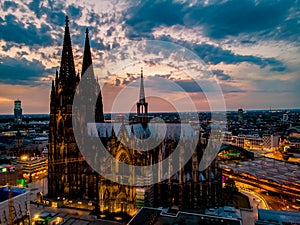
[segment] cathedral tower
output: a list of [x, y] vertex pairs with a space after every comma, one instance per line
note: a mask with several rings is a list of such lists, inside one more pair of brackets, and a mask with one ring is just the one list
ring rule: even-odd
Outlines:
[[[72, 123], [72, 107], [74, 95], [78, 84], [80, 80], [79, 75], [76, 75], [75, 71], [71, 40], [69, 29], [69, 21], [67, 16], [66, 21], [62, 55], [61, 59], [60, 72], [56, 71], [55, 81], [52, 82], [50, 105], [50, 123], [49, 144], [48, 167], [48, 197], [63, 197], [72, 199], [77, 198], [85, 198], [93, 200], [97, 200], [97, 184], [97, 176], [83, 159], [75, 141]], [[89, 41], [87, 32], [87, 37], [85, 47], [85, 53], [83, 61], [83, 70], [82, 75], [86, 72], [93, 72]], [[102, 99], [100, 94], [98, 105], [100, 104], [99, 111], [96, 115], [97, 121], [103, 121]], [[100, 89], [98, 83], [94, 80], [93, 90], [98, 96]]]
[[[67, 16], [65, 22], [66, 22], [60, 71], [56, 71], [56, 79], [52, 83], [50, 106], [50, 121], [49, 154], [48, 159], [49, 163], [48, 180], [48, 193], [49, 197], [57, 197], [58, 193], [62, 197], [71, 197], [77, 195], [79, 191], [79, 173], [78, 173], [81, 155], [77, 148], [76, 142], [74, 138], [72, 126], [72, 106], [75, 89], [79, 81], [78, 75], [76, 76], [73, 57], [71, 40], [69, 30], [69, 21]], [[69, 162], [72, 158], [76, 162]]]

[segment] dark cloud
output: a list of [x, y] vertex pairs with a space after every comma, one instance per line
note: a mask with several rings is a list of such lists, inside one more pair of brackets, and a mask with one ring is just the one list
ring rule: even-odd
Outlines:
[[222, 91], [224, 94], [229, 93], [244, 93], [247, 91], [243, 90], [242, 90], [230, 84], [226, 83], [227, 84], [222, 83], [221, 85], [220, 83], [220, 86], [222, 90]]
[[213, 70], [213, 72], [212, 70], [213, 74], [215, 74], [217, 79], [220, 80], [230, 80], [231, 78], [229, 75], [225, 74], [223, 70]]
[[197, 81], [189, 79], [177, 80], [173, 79], [171, 80], [171, 85], [169, 82], [165, 83], [164, 82], [160, 82], [154, 77], [148, 77], [148, 81], [144, 83], [147, 85], [151, 85], [149, 86], [154, 87], [159, 91], [169, 93], [173, 92], [177, 92], [181, 91], [176, 86], [172, 85], [173, 82], [177, 85], [182, 88], [184, 92], [189, 93], [204, 93], [208, 92], [213, 93], [219, 93], [219, 87], [220, 87], [223, 93], [233, 93], [244, 92], [244, 91], [229, 84], [222, 84], [219, 86], [213, 81], [202, 80], [195, 82]]
[[19, 58], [24, 56], [29, 55], [28, 53], [24, 51], [21, 51], [16, 53]]
[[[300, 19], [300, 15], [298, 12], [297, 16], [298, 15], [297, 17], [290, 18], [284, 21], [278, 29], [274, 29], [269, 35], [269, 38], [275, 38], [281, 40], [285, 40], [296, 43], [299, 45], [300, 37], [300, 28], [299, 23]], [[299, 6], [298, 11], [300, 11], [300, 7]]]
[[64, 11], [66, 7], [65, 6], [63, 1], [48, 1], [48, 4], [44, 4], [42, 1], [38, 0], [34, 0], [28, 4], [29, 9], [33, 11], [38, 19], [39, 19], [43, 16], [45, 16], [47, 22], [54, 25], [54, 27], [60, 26], [60, 27], [64, 25], [65, 24], [64, 19], [66, 15]]
[[198, 56], [202, 59], [207, 63], [216, 64], [214, 65], [221, 63], [221, 62], [227, 64], [238, 64], [244, 62], [250, 63], [253, 64], [260, 66], [260, 68], [264, 68], [268, 66], [270, 66], [273, 71], [276, 71], [279, 67], [280, 69], [279, 73], [280, 72], [284, 71], [286, 69], [283, 63], [283, 62], [280, 61], [274, 58], [266, 58], [250, 55], [241, 55], [235, 54], [231, 51], [229, 50], [225, 50], [220, 47], [215, 46], [207, 44], [198, 44], [200, 45], [195, 45], [190, 47], [198, 54]]
[[20, 85], [36, 85], [35, 81], [37, 81], [41, 78], [53, 73], [53, 72], [54, 71], [45, 69], [44, 65], [39, 61], [38, 60], [28, 61], [26, 59], [22, 58], [18, 58], [2, 57], [0, 60], [0, 79], [2, 83]]
[[123, 79], [122, 84], [125, 85], [132, 84], [130, 85], [135, 85], [135, 84], [134, 82], [140, 78], [137, 76], [134, 75], [136, 74], [127, 73], [127, 75], [126, 73], [127, 77]]
[[172, 75], [170, 74], [164, 74], [166, 75], [158, 74], [153, 75], [156, 77], [166, 78], [164, 79], [170, 79], [168, 78]]
[[[265, 58], [257, 56], [249, 55], [241, 55], [233, 53], [231, 50], [225, 50], [221, 47], [208, 44], [204, 43], [200, 44], [195, 44], [190, 42], [184, 41], [180, 41], [173, 39], [169, 36], [162, 36], [161, 39], [165, 41], [172, 42], [176, 43], [195, 52], [205, 63], [210, 64], [216, 65], [220, 63], [229, 64], [238, 64], [244, 62], [257, 65], [261, 68], [265, 68], [265, 67], [269, 66], [271, 71], [276, 72], [283, 72], [287, 70], [287, 69], [283, 62], [274, 58]], [[156, 49], [158, 51], [160, 50]], [[150, 50], [153, 51], [155, 50]]]
[[115, 86], [119, 86], [121, 84], [121, 80], [117, 78], [116, 78], [115, 82]]
[[243, 39], [239, 41], [241, 42], [239, 43], [244, 44], [250, 44], [250, 45], [258, 43], [256, 42], [258, 41], [250, 40], [245, 40]]
[[115, 30], [115, 28], [113, 27], [111, 27], [107, 30], [106, 35], [108, 36], [112, 36], [112, 34]]
[[82, 15], [82, 9], [81, 7], [77, 7], [73, 5], [70, 5], [67, 9], [67, 13], [69, 17], [75, 20], [75, 19], [79, 19]]
[[91, 23], [99, 23], [100, 21], [100, 15], [94, 12], [90, 12], [89, 15], [88, 22]]
[[199, 85], [193, 80], [174, 80], [174, 82], [178, 85], [186, 92], [203, 92], [203, 91]]
[[104, 40], [100, 38], [93, 40], [92, 38], [91, 41], [91, 45], [94, 49], [101, 50], [109, 50], [110, 48], [110, 46], [104, 42]]
[[25, 24], [24, 24], [17, 19], [14, 15], [9, 15], [5, 16], [5, 24], [0, 24], [0, 39], [10, 42], [29, 45], [34, 45], [38, 44], [46, 46], [52, 45], [53, 41], [50, 32], [51, 31], [50, 27], [44, 24], [43, 23], [40, 29], [38, 29], [35, 25], [31, 24], [26, 24], [29, 25], [25, 28]]
[[5, 1], [3, 4], [3, 10], [6, 11], [10, 8], [14, 9], [18, 7], [18, 4], [12, 1]]
[[5, 51], [9, 51], [12, 47], [16, 46], [14, 43], [10, 42], [6, 42], [6, 44], [2, 46], [2, 49]]
[[246, 0], [244, 1], [236, 0], [226, 1], [225, 3], [212, 5], [205, 7], [201, 6], [190, 8], [186, 15], [186, 21], [188, 25], [200, 24], [204, 24], [205, 30], [207, 35], [213, 38], [224, 38], [229, 35], [236, 36], [244, 32], [248, 33], [252, 32], [271, 31], [281, 24], [286, 19], [289, 14], [289, 9], [294, 5], [294, 1], [290, 0], [268, 1], [262, 1]]
[[290, 18], [291, 11], [298, 12], [300, 7], [297, 1], [289, 0], [267, 1], [246, 0], [242, 1], [238, 0], [224, 1], [220, 3], [205, 5], [203, 1], [199, 1], [195, 4], [190, 4], [190, 1], [178, 1], [170, 0], [158, 1], [146, 0], [136, 6], [136, 5], [124, 12], [124, 16], [128, 29], [127, 35], [131, 38], [136, 38], [140, 37], [153, 38], [152, 32], [154, 28], [162, 26], [182, 25], [186, 27], [194, 27], [198, 26], [202, 27], [205, 35], [214, 39], [223, 39], [229, 36], [238, 36], [241, 34], [256, 34], [254, 35], [273, 39], [297, 38], [300, 32], [300, 28], [297, 24], [300, 16], [296, 12], [294, 17]]
[[[62, 11], [56, 12], [50, 11], [48, 8], [44, 8], [44, 15], [47, 15], [46, 20], [48, 23], [53, 24], [53, 25], [55, 28], [59, 28], [64, 27], [65, 23], [65, 21], [66, 13], [60, 12]], [[70, 18], [70, 24], [74, 23], [74, 22], [73, 18]]]
[[284, 66], [277, 65], [279, 66], [275, 67], [274, 67], [269, 70], [272, 72], [280, 72], [278, 73], [283, 72], [287, 71], [287, 68]]
[[129, 19], [125, 21], [127, 25], [132, 28], [127, 32], [128, 36], [132, 38], [137, 37], [143, 36], [147, 37], [152, 36], [151, 32], [153, 28], [161, 26], [161, 25], [170, 26], [177, 24], [183, 24], [183, 5], [179, 3], [175, 3], [171, 0], [166, 0], [162, 1], [158, 0], [150, 0], [146, 1], [142, 1], [140, 5], [130, 8], [124, 15]]

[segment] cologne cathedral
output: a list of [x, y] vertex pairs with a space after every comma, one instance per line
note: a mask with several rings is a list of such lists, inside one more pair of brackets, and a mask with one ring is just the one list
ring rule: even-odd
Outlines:
[[[53, 199], [87, 200], [94, 202], [96, 213], [116, 213], [121, 212], [133, 216], [141, 206], [166, 207], [176, 206], [180, 209], [186, 210], [199, 209], [220, 205], [222, 200], [222, 175], [216, 159], [203, 171], [199, 171], [199, 164], [208, 141], [200, 136], [196, 140], [193, 135], [196, 131], [189, 123], [166, 123], [166, 132], [163, 134], [159, 132], [150, 135], [149, 131], [154, 125], [157, 131], [163, 130], [160, 123], [149, 123], [148, 106], [145, 96], [143, 80], [143, 71], [141, 71], [140, 96], [138, 98], [136, 115], [133, 120], [126, 124], [121, 122], [113, 124], [104, 120], [102, 96], [98, 81], [93, 77], [89, 81], [91, 85], [88, 91], [98, 95], [96, 105], [88, 101], [84, 101], [86, 112], [94, 110], [96, 126], [92, 129], [87, 129], [88, 136], [100, 139], [108, 152], [117, 160], [124, 163], [137, 166], [145, 166], [157, 164], [164, 159], [168, 159], [168, 166], [159, 168], [155, 173], [151, 172], [136, 174], [132, 174], [124, 168], [117, 168], [117, 170], [111, 170], [113, 180], [98, 174], [94, 164], [90, 163], [79, 150], [77, 141], [74, 136], [72, 114], [73, 100], [77, 89], [78, 85], [88, 69], [93, 75], [92, 59], [88, 29], [86, 33], [81, 74], [76, 74], [73, 57], [68, 16], [66, 22], [60, 70], [56, 72], [56, 76], [52, 84], [50, 100], [50, 124], [48, 170], [48, 198]], [[135, 149], [133, 143], [124, 145], [127, 139], [138, 143], [142, 138], [150, 138], [163, 140], [160, 144], [149, 151], [143, 152]], [[99, 159], [95, 154], [95, 159], [109, 171], [110, 165], [103, 158]], [[123, 180], [134, 179], [136, 185], [127, 185], [122, 182], [115, 182]], [[178, 165], [181, 169], [177, 172], [171, 173], [173, 165]], [[179, 146], [180, 148], [177, 157], [172, 156], [173, 150]], [[85, 115], [80, 115], [77, 120], [88, 124], [94, 121], [86, 121], [81, 118]], [[190, 155], [189, 159], [185, 159], [185, 154], [189, 149], [193, 149]], [[189, 148], [189, 146], [196, 146], [196, 148]], [[147, 184], [147, 180], [152, 181]]]

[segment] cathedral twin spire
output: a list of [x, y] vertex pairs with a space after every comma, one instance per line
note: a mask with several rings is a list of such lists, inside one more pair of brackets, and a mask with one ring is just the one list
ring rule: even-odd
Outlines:
[[[60, 76], [58, 77], [58, 72], [56, 72], [56, 84], [59, 78], [60, 82], [64, 82], [64, 83], [68, 80], [76, 80], [77, 76], [76, 75], [74, 63], [74, 59], [72, 51], [72, 46], [70, 34], [69, 29], [69, 20], [67, 15], [66, 18], [65, 23], [66, 21], [65, 29], [63, 47], [60, 69]], [[82, 67], [82, 76], [86, 71], [92, 64], [92, 59], [89, 40], [88, 32], [88, 28], [86, 28], [86, 36], [85, 43], [83, 60]]]
[[[63, 99], [60, 102], [64, 99], [69, 99], [72, 101], [66, 104], [72, 104], [73, 99], [68, 98], [71, 96], [74, 96], [76, 88], [80, 80], [79, 75], [76, 75], [74, 63], [74, 59], [72, 51], [72, 46], [69, 28], [69, 20], [67, 15], [65, 21], [66, 22], [65, 29], [61, 62], [59, 76], [57, 70], [56, 73], [55, 81], [52, 82], [51, 95], [51, 102], [53, 105], [56, 99]], [[86, 30], [86, 34], [84, 51], [81, 77], [89, 68], [89, 71], [94, 78], [94, 74], [92, 66], [92, 59], [89, 39], [89, 35], [88, 28]], [[96, 104], [96, 111], [95, 116], [96, 122], [104, 122], [102, 98], [100, 89], [99, 85], [95, 79], [92, 79], [91, 82], [93, 93], [99, 97]], [[66, 98], [62, 98], [61, 95], [65, 95]]]
[[[56, 76], [55, 81], [52, 82], [51, 101], [54, 101], [55, 95], [60, 95], [63, 93], [70, 96], [74, 96], [75, 90], [80, 78], [76, 75], [74, 63], [74, 59], [72, 51], [72, 46], [69, 28], [69, 20], [67, 15], [65, 21], [66, 22], [65, 29], [63, 47], [60, 69], [59, 76], [56, 70]], [[137, 115], [141, 123], [147, 123], [148, 111], [148, 104], [145, 99], [144, 85], [143, 78], [143, 68], [141, 68], [141, 74], [140, 93], [139, 100], [137, 104]], [[87, 27], [86, 31], [85, 44], [83, 58], [82, 66], [81, 77], [87, 72], [92, 73], [93, 78], [94, 74], [92, 64], [92, 58], [89, 39], [89, 32]], [[96, 80], [91, 80], [92, 83], [97, 83], [91, 91], [98, 95], [98, 97], [95, 108], [95, 118], [96, 122], [104, 122], [103, 108], [102, 97], [99, 85]]]
[[90, 47], [89, 37], [88, 33], [89, 34], [88, 28], [86, 28], [86, 33], [85, 31], [86, 35], [85, 42], [84, 53], [82, 67], [82, 71], [81, 76], [84, 75], [84, 74], [88, 68], [88, 67], [92, 65], [92, 59]]

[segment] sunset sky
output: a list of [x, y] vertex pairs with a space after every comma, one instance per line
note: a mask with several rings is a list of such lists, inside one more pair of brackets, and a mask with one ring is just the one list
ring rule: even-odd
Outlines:
[[[146, 94], [148, 98], [150, 111], [173, 111], [176, 104], [180, 105], [180, 110], [193, 110], [185, 105], [187, 96], [193, 100], [197, 110], [209, 110], [208, 103], [220, 99], [217, 95], [209, 100], [205, 96], [205, 92], [211, 92], [211, 82], [220, 86], [228, 110], [236, 110], [241, 106], [245, 109], [300, 108], [300, 2], [296, 0], [231, 0], [207, 0], [203, 1], [185, 0], [146, 0], [142, 1], [128, 0], [92, 0], [88, 1], [78, 0], [18, 0], [10, 1], [0, 0], [0, 114], [13, 114], [13, 100], [20, 98], [24, 113], [49, 113], [49, 101], [51, 82], [57, 69], [59, 69], [66, 15], [71, 19], [69, 24], [76, 68], [80, 73], [86, 27], [89, 27], [95, 73], [101, 85], [106, 84], [102, 91], [105, 112], [110, 112], [115, 103], [114, 96], [125, 87], [136, 87], [131, 97], [126, 97], [126, 101], [121, 100], [126, 108], [119, 108], [115, 111], [125, 110], [131, 100], [133, 108], [138, 98], [138, 92], [140, 67], [144, 67]], [[200, 70], [206, 70], [196, 82], [194, 75]], [[189, 69], [191, 75], [181, 69]], [[197, 81], [203, 86], [198, 87]]]

